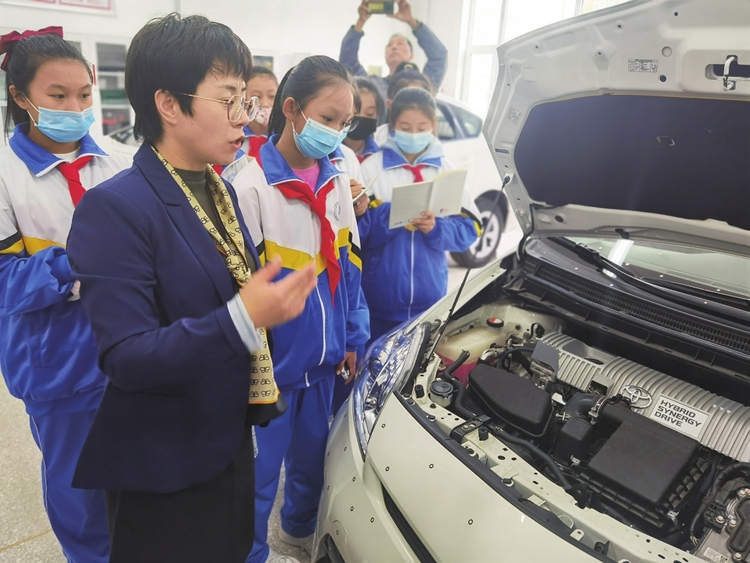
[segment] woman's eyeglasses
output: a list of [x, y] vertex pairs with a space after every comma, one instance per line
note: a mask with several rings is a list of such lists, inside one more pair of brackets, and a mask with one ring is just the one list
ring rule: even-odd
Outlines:
[[228, 100], [215, 99], [192, 94], [174, 92], [177, 94], [199, 99], [221, 103], [227, 105], [227, 117], [230, 122], [235, 123], [241, 119], [243, 110], [251, 122], [255, 118], [259, 109], [259, 97], [253, 96], [246, 100], [244, 96], [236, 95], [231, 96]]

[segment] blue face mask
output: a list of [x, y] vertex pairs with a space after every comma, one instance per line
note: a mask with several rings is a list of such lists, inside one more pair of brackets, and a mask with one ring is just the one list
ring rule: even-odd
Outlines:
[[416, 154], [420, 153], [429, 146], [433, 139], [433, 135], [432, 131], [428, 131], [417, 133], [413, 133], [397, 130], [394, 133], [394, 140], [403, 153], [408, 154]]
[[46, 136], [52, 140], [61, 143], [76, 142], [83, 138], [89, 130], [95, 119], [93, 112], [93, 107], [85, 109], [81, 112], [77, 112], [45, 109], [47, 108], [38, 108], [31, 104], [39, 112], [38, 121], [34, 123], [40, 131]]
[[293, 126], [295, 144], [302, 154], [309, 158], [320, 159], [328, 155], [338, 148], [349, 132], [349, 126], [345, 127], [342, 131], [338, 131], [311, 119], [306, 117], [300, 107], [300, 111], [307, 121], [302, 131], [298, 134]]

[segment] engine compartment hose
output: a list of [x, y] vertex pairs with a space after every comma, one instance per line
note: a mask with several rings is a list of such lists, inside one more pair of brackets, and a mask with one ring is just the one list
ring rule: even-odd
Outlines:
[[750, 463], [744, 462], [736, 462], [727, 466], [717, 473], [709, 491], [705, 497], [690, 524], [689, 532], [691, 537], [695, 537], [696, 528], [699, 521], [708, 505], [714, 501], [718, 495], [720, 487], [736, 473], [743, 473], [747, 476], [750, 476]]
[[444, 380], [450, 383], [454, 390], [451, 404], [453, 412], [467, 420], [475, 418], [476, 414], [463, 407], [462, 403], [465, 392], [465, 387], [457, 378], [452, 375], [470, 356], [469, 350], [462, 350], [457, 359], [442, 372], [438, 373], [436, 377]]
[[470, 352], [467, 350], [462, 350], [457, 359], [444, 370], [443, 374], [446, 375], [453, 376], [453, 374], [470, 356]]
[[[521, 352], [526, 352], [533, 353], [535, 349], [534, 347], [524, 346], [523, 347], [509, 348], [498, 356], [497, 367], [501, 367], [506, 359], [516, 353]], [[524, 367], [528, 372], [530, 368], [530, 362], [525, 358], [520, 362]]]
[[532, 443], [524, 439], [505, 432], [500, 436], [496, 435], [501, 441], [506, 441], [526, 448], [539, 460], [545, 463], [552, 472], [565, 491], [570, 490], [572, 487], [566, 476], [562, 472], [551, 456]]

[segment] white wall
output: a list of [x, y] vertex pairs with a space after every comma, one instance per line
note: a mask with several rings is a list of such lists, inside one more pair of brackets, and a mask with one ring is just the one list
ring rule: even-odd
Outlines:
[[[325, 54], [338, 59], [341, 40], [349, 27], [356, 21], [359, 0], [121, 0], [115, 0], [116, 15], [101, 14], [93, 10], [72, 12], [41, 7], [24, 7], [0, 3], [0, 34], [12, 30], [36, 29], [50, 25], [62, 25], [68, 39], [81, 42], [86, 55], [91, 57], [96, 42], [129, 44], [132, 37], [149, 19], [178, 9], [182, 14], [203, 14], [213, 20], [227, 24], [247, 43], [253, 53], [275, 56], [275, 70], [281, 75], [302, 57], [309, 54]], [[384, 16], [372, 16], [366, 25], [360, 51], [360, 59], [364, 66], [380, 65], [385, 71], [384, 48], [390, 35], [397, 32], [408, 34], [410, 30], [407, 25]], [[412, 0], [413, 14], [441, 32], [460, 21], [455, 19], [443, 20], [443, 8], [430, 10], [430, 0]], [[425, 60], [420, 50], [414, 60], [422, 67]], [[463, 0], [431, 0], [448, 4], [460, 4]]]

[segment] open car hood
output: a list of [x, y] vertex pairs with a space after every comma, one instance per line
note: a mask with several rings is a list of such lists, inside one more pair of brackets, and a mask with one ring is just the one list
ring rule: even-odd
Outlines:
[[750, 6], [750, 0], [637, 0], [551, 25], [499, 46], [498, 80], [484, 129], [501, 175], [506, 176], [508, 197], [526, 236], [607, 235], [682, 242], [746, 255], [750, 252]]

